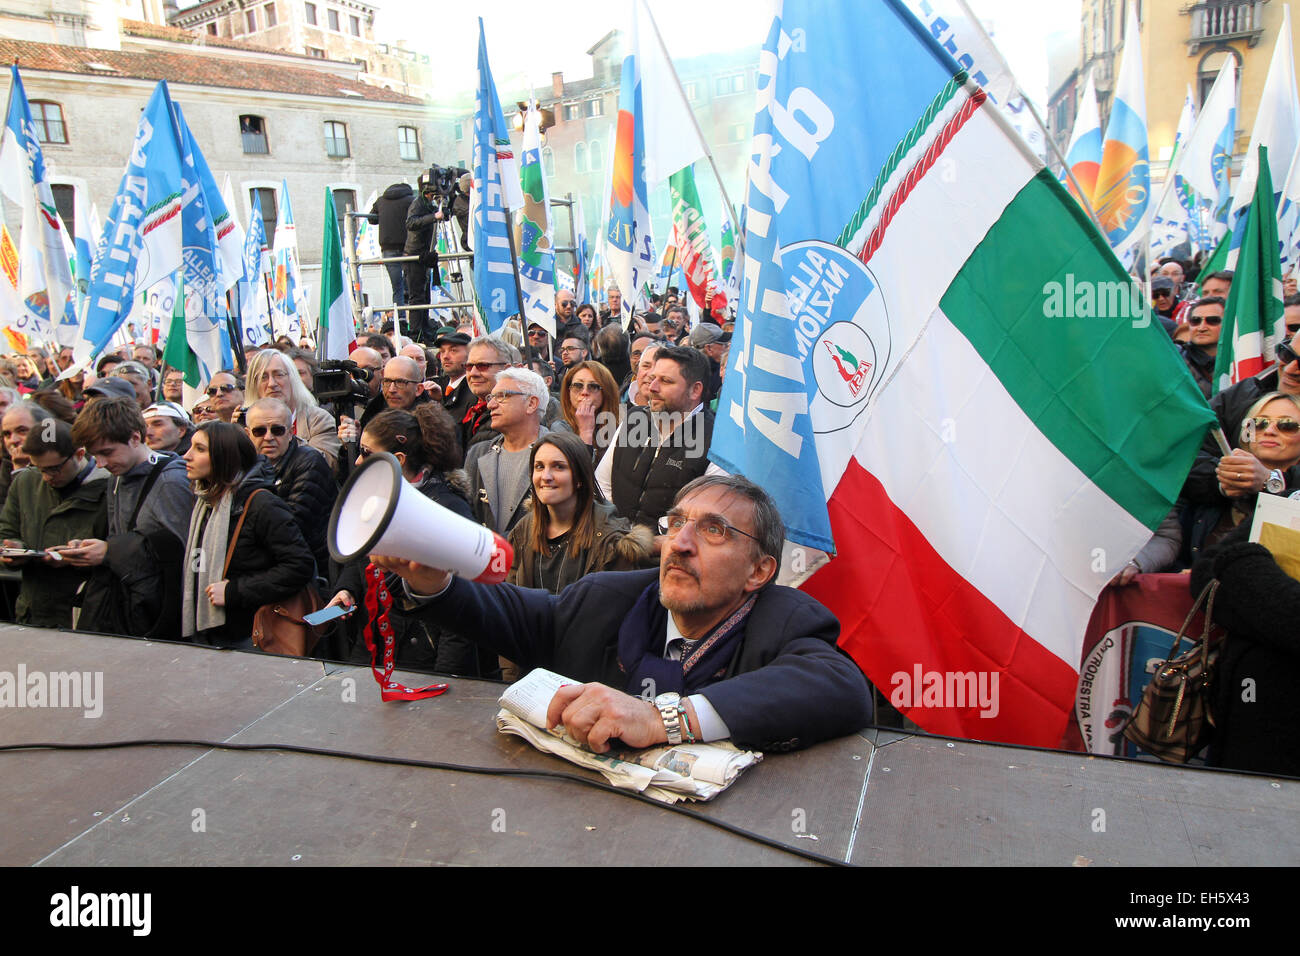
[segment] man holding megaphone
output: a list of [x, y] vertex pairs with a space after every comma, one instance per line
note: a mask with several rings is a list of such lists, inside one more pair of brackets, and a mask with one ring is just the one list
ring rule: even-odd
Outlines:
[[594, 573], [556, 594], [509, 585], [478, 583], [420, 563], [434, 558], [416, 534], [375, 541], [375, 549], [400, 541], [405, 554], [370, 557], [373, 562], [404, 577], [412, 606], [529, 670], [540, 666], [585, 682], [561, 688], [550, 703], [548, 719], [597, 752], [606, 752], [615, 738], [631, 748], [731, 738], [738, 746], [783, 752], [856, 731], [871, 721], [869, 684], [855, 663], [835, 646], [840, 624], [819, 602], [799, 591], [773, 584], [783, 544], [783, 525], [774, 503], [762, 489], [740, 476], [706, 475], [683, 487], [659, 527], [665, 536], [659, 570]]

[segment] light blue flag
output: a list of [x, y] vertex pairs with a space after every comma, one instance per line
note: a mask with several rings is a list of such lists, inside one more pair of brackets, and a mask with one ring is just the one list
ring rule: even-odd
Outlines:
[[[874, 171], [881, 170], [958, 68], [931, 42], [929, 55], [916, 55], [922, 27], [891, 3], [836, 4], [834, 16], [822, 16], [812, 0], [785, 0], [785, 16], [775, 17], [761, 56], [757, 86], [767, 107], [756, 112], [753, 151], [763, 162], [762, 174], [751, 173], [745, 203], [744, 246], [739, 307], [709, 457], [728, 472], [742, 474], [765, 489], [777, 504], [791, 541], [829, 552], [835, 551], [823, 482], [812, 415], [814, 402], [822, 403], [815, 356], [792, 317], [828, 324], [853, 318], [855, 303], [868, 303], [875, 286], [868, 272], [840, 247], [839, 236], [856, 217]], [[828, 306], [809, 274], [819, 262], [828, 275], [843, 276], [844, 287]], [[840, 417], [823, 412], [819, 432], [844, 427]], [[790, 31], [797, 27], [802, 49], [818, 51], [815, 57], [792, 46]], [[797, 103], [799, 120], [789, 111]]]
[[225, 295], [227, 276], [218, 251], [218, 220], [229, 226], [231, 221], [220, 193], [179, 106], [173, 104], [182, 145], [184, 188], [182, 208], [183, 273], [185, 288], [187, 342], [199, 363], [199, 387], [203, 387], [216, 372], [233, 367], [233, 354], [230, 346]]
[[115, 197], [92, 264], [84, 319], [74, 350], [75, 361], [69, 372], [98, 356], [130, 314], [137, 290], [146, 290], [181, 267], [181, 213], [183, 182], [181, 143], [166, 82], [160, 81], [141, 115], [124, 176]]
[[479, 82], [475, 111], [475, 137], [472, 160], [474, 183], [471, 200], [472, 244], [474, 255], [474, 284], [481, 315], [489, 329], [496, 330], [511, 315], [521, 311], [508, 235], [507, 204], [514, 209], [523, 204], [507, 127], [488, 61], [483, 23], [479, 17], [480, 30], [478, 60]]
[[[39, 136], [16, 64], [11, 67], [11, 86], [5, 125], [0, 135], [0, 190], [22, 210], [22, 221], [19, 247], [18, 290], [24, 315], [4, 317], [14, 328], [47, 340], [51, 337], [51, 323], [59, 321], [75, 288], [65, 242], [66, 234], [55, 206]], [[31, 321], [24, 331], [25, 320]]]
[[266, 250], [267, 244], [260, 197], [255, 191], [249, 225], [246, 232], [243, 254], [243, 279], [240, 290], [241, 324], [245, 343], [249, 345], [269, 344], [272, 338], [271, 321], [266, 279], [271, 271]]

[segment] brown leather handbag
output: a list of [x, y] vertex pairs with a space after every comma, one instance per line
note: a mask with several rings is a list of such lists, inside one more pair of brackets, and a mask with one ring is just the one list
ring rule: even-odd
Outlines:
[[[1214, 598], [1219, 583], [1217, 579], [1208, 584], [1197, 599], [1175, 639], [1167, 658], [1156, 670], [1129, 722], [1123, 729], [1124, 736], [1140, 748], [1169, 763], [1185, 764], [1208, 744], [1215, 724], [1212, 708], [1213, 684], [1221, 648], [1211, 637]], [[1173, 655], [1202, 603], [1206, 604], [1203, 634], [1191, 648], [1178, 656]]]
[[[303, 621], [304, 616], [322, 608], [323, 602], [313, 586], [308, 584], [287, 599], [259, 607], [254, 614], [252, 636], [254, 645], [264, 652], [288, 656], [303, 657], [311, 653], [320, 639], [320, 631]], [[228, 579], [229, 566], [245, 519], [251, 509], [252, 498], [266, 489], [257, 489], [249, 495], [229, 543], [221, 578]]]

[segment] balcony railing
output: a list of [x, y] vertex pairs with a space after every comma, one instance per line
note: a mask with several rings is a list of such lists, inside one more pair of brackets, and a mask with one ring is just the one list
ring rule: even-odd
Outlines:
[[1191, 16], [1191, 30], [1188, 42], [1190, 55], [1195, 55], [1203, 44], [1234, 39], [1245, 39], [1250, 47], [1255, 46], [1263, 36], [1263, 3], [1268, 0], [1208, 0], [1184, 8], [1182, 12]]

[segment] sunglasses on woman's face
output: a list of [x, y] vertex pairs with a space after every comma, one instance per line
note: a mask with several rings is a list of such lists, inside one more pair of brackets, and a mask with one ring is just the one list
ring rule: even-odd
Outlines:
[[265, 436], [268, 429], [273, 437], [281, 437], [285, 435], [287, 431], [287, 427], [281, 424], [274, 424], [269, 426], [265, 426], [261, 425], [252, 427], [249, 429], [252, 436], [259, 439]]
[[1300, 431], [1300, 422], [1290, 418], [1271, 418], [1262, 416], [1251, 419], [1257, 433], [1265, 431], [1271, 423], [1281, 434], [1293, 435]]

